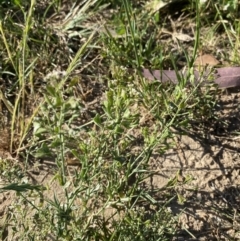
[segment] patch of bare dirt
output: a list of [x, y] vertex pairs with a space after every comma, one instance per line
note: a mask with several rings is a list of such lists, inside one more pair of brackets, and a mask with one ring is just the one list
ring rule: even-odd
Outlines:
[[[240, 212], [239, 206], [240, 202], [240, 177], [239, 173], [240, 167], [240, 160], [239, 156], [240, 144], [240, 137], [232, 134], [238, 132], [240, 127], [240, 119], [239, 108], [240, 92], [231, 92], [231, 90], [223, 95], [219, 104], [222, 118], [214, 130], [211, 130], [203, 137], [199, 134], [188, 132], [188, 134], [183, 136], [176, 136], [176, 147], [168, 151], [163, 157], [155, 156], [151, 161], [152, 169], [159, 173], [153, 177], [151, 184], [153, 187], [162, 188], [168, 183], [169, 179], [178, 176], [179, 183], [183, 182], [190, 176], [193, 180], [189, 183], [176, 188], [176, 193], [186, 201], [182, 202], [176, 199], [172, 201], [170, 205], [172, 212], [179, 215], [179, 225], [181, 231], [177, 240], [240, 240], [240, 234], [239, 230]], [[223, 122], [226, 124], [219, 124]]]

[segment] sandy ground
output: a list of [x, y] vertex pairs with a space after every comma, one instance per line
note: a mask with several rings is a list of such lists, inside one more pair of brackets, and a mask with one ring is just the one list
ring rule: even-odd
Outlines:
[[[193, 131], [188, 131], [188, 134], [182, 136], [176, 135], [175, 140], [177, 144], [174, 148], [168, 150], [165, 156], [153, 155], [150, 162], [151, 167], [156, 173], [148, 184], [152, 188], [165, 188], [170, 178], [177, 178], [178, 185], [175, 189], [175, 193], [179, 197], [172, 200], [169, 205], [171, 211], [175, 214], [179, 215], [179, 229], [183, 231], [178, 233], [176, 240], [240, 240], [239, 213], [240, 191], [239, 185], [240, 181], [239, 171], [240, 167], [239, 148], [240, 150], [240, 136], [231, 134], [240, 130], [240, 117], [239, 110], [240, 92], [228, 90], [223, 95], [219, 107], [220, 116], [225, 123], [225, 129], [221, 129], [221, 124], [203, 134], [198, 134]], [[52, 181], [52, 177], [49, 173], [47, 168], [41, 170], [29, 171], [34, 179], [34, 184], [40, 183], [45, 185], [51, 182], [51, 186], [59, 197], [64, 195], [58, 189], [58, 185]], [[0, 226], [3, 226], [5, 213], [11, 202], [15, 200], [15, 193], [0, 193], [0, 213], [1, 219]], [[53, 198], [53, 193], [51, 188], [46, 194], [49, 198]], [[226, 212], [233, 218], [227, 218]], [[192, 182], [185, 182], [190, 178]]]
[[[151, 184], [154, 187], [163, 187], [168, 183], [169, 179], [176, 177], [181, 185], [176, 190], [176, 194], [185, 199], [184, 205], [177, 198], [171, 202], [172, 213], [179, 214], [179, 225], [184, 229], [190, 230], [191, 234], [180, 236], [178, 240], [240, 240], [239, 226], [240, 182], [240, 178], [239, 174], [240, 164], [239, 152], [240, 148], [240, 134], [232, 135], [228, 133], [238, 132], [240, 127], [240, 120], [239, 107], [240, 94], [236, 91], [229, 90], [223, 94], [220, 104], [220, 110], [222, 119], [227, 123], [224, 130], [219, 127], [213, 130], [209, 130], [204, 138], [193, 132], [183, 136], [176, 136], [176, 140], [177, 144], [175, 148], [168, 151], [164, 157], [160, 157], [152, 158], [152, 162], [153, 170], [157, 170], [157, 174], [152, 180]], [[232, 215], [234, 221], [227, 218], [227, 213]], [[189, 177], [192, 181], [188, 184], [185, 183]]]

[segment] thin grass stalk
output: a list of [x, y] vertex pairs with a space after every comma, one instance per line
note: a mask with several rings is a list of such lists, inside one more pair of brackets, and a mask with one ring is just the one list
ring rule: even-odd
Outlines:
[[78, 51], [73, 59], [69, 65], [66, 71], [66, 74], [62, 81], [58, 84], [57, 89], [58, 90], [59, 90], [63, 87], [69, 76], [76, 67], [78, 67], [80, 58], [83, 54], [89, 44], [97, 31], [96, 29], [95, 31], [93, 31], [87, 40], [83, 45]]
[[2, 21], [0, 21], [0, 31], [4, 44], [4, 45], [6, 49], [8, 54], [8, 58], [9, 58], [12, 64], [12, 66], [14, 69], [15, 73], [18, 73], [16, 66], [13, 60], [11, 52], [9, 47], [8, 42], [6, 39], [6, 36], [5, 36], [2, 24]]
[[228, 37], [228, 39], [232, 48], [234, 48], [234, 44], [230, 35], [229, 32], [228, 28], [227, 28], [224, 20], [220, 12], [218, 6], [217, 8], [217, 4], [215, 4], [215, 8], [216, 8], [218, 14], [221, 21], [221, 23], [222, 23]]
[[[22, 134], [23, 136], [23, 131], [25, 124], [24, 118], [25, 118], [24, 108], [25, 104], [25, 91], [26, 81], [25, 83], [26, 76], [25, 78], [26, 65], [25, 63], [26, 59], [27, 43], [29, 30], [31, 29], [31, 24], [34, 6], [35, 4], [35, 0], [31, 0], [30, 8], [29, 9], [26, 20], [22, 38], [22, 48], [21, 52], [22, 54], [21, 58], [19, 62], [18, 74], [19, 92], [17, 98], [15, 102], [13, 111], [12, 115], [11, 128], [10, 149], [10, 153], [12, 153], [15, 134], [16, 130], [20, 127], [20, 131], [17, 130], [21, 137]], [[16, 123], [18, 123], [18, 126], [16, 126]], [[19, 108], [20, 106], [21, 110]], [[20, 104], [21, 101], [21, 106]]]
[[190, 62], [190, 63], [189, 67], [190, 66], [192, 67], [194, 63], [197, 53], [198, 48], [199, 46], [200, 30], [201, 27], [200, 22], [200, 4], [199, 0], [196, 0], [196, 5], [195, 3], [196, 11], [196, 32], [195, 41], [193, 53], [193, 57]]
[[127, 15], [128, 25], [129, 23], [131, 35], [133, 43], [134, 48], [135, 56], [137, 63], [137, 69], [139, 69], [140, 65], [140, 59], [138, 54], [138, 50], [136, 45], [135, 36], [135, 20], [132, 19], [130, 15], [131, 11], [128, 0], [123, 0], [123, 4], [125, 9], [125, 11]]

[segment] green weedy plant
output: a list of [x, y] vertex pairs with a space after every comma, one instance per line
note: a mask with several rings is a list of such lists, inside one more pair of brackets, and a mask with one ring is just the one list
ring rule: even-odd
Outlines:
[[[66, 184], [65, 157], [66, 132], [62, 131], [63, 124], [67, 125], [73, 121], [76, 116], [73, 111], [79, 111], [77, 101], [72, 97], [67, 102], [63, 93], [63, 87], [69, 76], [78, 65], [79, 67], [79, 61], [85, 49], [91, 40], [94, 34], [94, 31], [76, 54], [69, 65], [68, 69], [66, 70], [66, 74], [57, 85], [54, 86], [48, 85], [46, 89], [47, 91], [45, 98], [35, 110], [30, 119], [33, 120], [36, 115], [42, 113], [45, 115], [47, 109], [47, 115], [38, 124], [37, 119], [34, 123], [35, 127], [34, 133], [38, 139], [38, 144], [42, 141], [42, 147], [36, 152], [30, 154], [36, 154], [36, 157], [42, 157], [47, 154], [51, 154], [55, 150], [59, 151], [55, 157], [59, 172], [58, 176], [61, 184]], [[13, 144], [15, 140], [16, 129], [18, 126], [18, 115], [22, 117], [25, 113], [20, 112], [26, 109], [24, 107], [25, 101], [25, 88], [27, 88], [26, 77], [32, 77], [32, 72], [37, 59], [34, 60], [30, 66], [26, 67], [25, 61], [28, 61], [28, 47], [27, 43], [29, 31], [31, 27], [34, 5], [34, 1], [31, 1], [31, 5], [28, 14], [25, 14], [25, 19], [26, 25], [23, 32], [22, 48], [19, 51], [19, 55], [16, 56], [12, 54], [10, 43], [6, 39], [5, 31], [2, 24], [0, 29], [2, 36], [8, 55], [8, 57], [12, 66], [19, 77], [18, 82], [20, 91], [16, 98], [15, 104], [13, 106], [5, 97], [2, 93], [1, 98], [9, 112], [12, 114], [11, 139], [10, 150], [13, 151]], [[18, 143], [20, 148], [23, 143], [32, 121], [25, 126], [20, 124], [21, 130], [20, 128], [21, 135]], [[59, 203], [55, 197], [54, 201], [49, 201], [52, 207], [58, 208], [56, 213], [60, 213], [64, 211], [60, 207], [60, 201]], [[45, 211], [38, 209], [34, 206], [39, 216], [46, 222], [48, 222], [49, 215], [44, 216]], [[25, 232], [24, 240], [31, 237], [31, 235], [38, 236], [29, 232]], [[51, 135], [44, 135], [49, 137], [49, 140], [41, 140], [41, 138], [46, 132]], [[29, 194], [23, 197], [27, 200], [30, 198]], [[31, 147], [29, 150], [34, 147], [36, 143], [31, 143]], [[21, 232], [16, 225], [15, 230]], [[15, 64], [15, 61], [19, 61], [19, 65]], [[57, 235], [61, 236], [61, 232], [57, 232]], [[39, 112], [41, 108], [46, 111]], [[52, 115], [48, 115], [50, 111]], [[18, 202], [20, 203], [24, 206], [24, 203]], [[23, 184], [26, 185], [32, 186], [29, 184]], [[65, 194], [68, 195], [67, 191]]]
[[[122, 15], [124, 19], [128, 24], [123, 25], [125, 28], [126, 37], [116, 39], [108, 30], [109, 39], [106, 39], [106, 52], [111, 59], [112, 69], [112, 74], [115, 81], [109, 84], [110, 89], [107, 93], [107, 100], [104, 105], [104, 109], [108, 119], [121, 119], [116, 123], [121, 123], [125, 114], [117, 115], [117, 118], [112, 117], [116, 110], [122, 108], [128, 105], [131, 106], [134, 102], [138, 104], [139, 109], [135, 110], [135, 118], [136, 126], [140, 126], [138, 118], [142, 115], [141, 111], [147, 110], [154, 118], [154, 128], [144, 127], [141, 133], [144, 139], [144, 151], [136, 159], [139, 166], [139, 170], [143, 170], [140, 182], [136, 182], [136, 186], [143, 182], [147, 175], [151, 175], [148, 170], [147, 165], [152, 152], [157, 149], [162, 154], [167, 147], [165, 143], [173, 136], [172, 128], [183, 129], [188, 128], [193, 119], [197, 122], [202, 123], [215, 118], [214, 113], [214, 107], [217, 100], [216, 96], [218, 91], [211, 91], [212, 83], [208, 85], [202, 93], [200, 89], [200, 85], [188, 84], [188, 81], [192, 74], [191, 70], [198, 46], [199, 28], [197, 30], [196, 41], [194, 49], [194, 53], [192, 58], [187, 58], [188, 61], [189, 73], [185, 79], [179, 75], [179, 83], [176, 87], [172, 86], [162, 85], [156, 82], [149, 84], [143, 79], [133, 76], [133, 78], [126, 78], [123, 72], [122, 77], [118, 74], [125, 71], [115, 66], [121, 65], [121, 59], [123, 65], [127, 64], [134, 67], [140, 67], [144, 64], [143, 60], [146, 59], [144, 55], [147, 51], [142, 51], [141, 44], [137, 43], [141, 37], [140, 31], [136, 26], [137, 19], [133, 18], [134, 14], [130, 11], [130, 5], [128, 1], [124, 1], [123, 3], [126, 14]], [[120, 100], [124, 95], [120, 96], [119, 89], [123, 88], [129, 89], [123, 93], [129, 93], [129, 97], [125, 98], [134, 100], [133, 102], [125, 101], [122, 104]], [[114, 123], [117, 127], [117, 130], [121, 130], [119, 134], [124, 133], [124, 128], [120, 128]], [[198, 24], [200, 20], [199, 14], [197, 20]], [[133, 55], [136, 58], [131, 62]], [[116, 130], [113, 126], [110, 130]], [[129, 113], [124, 111], [121, 113]]]
[[[88, 128], [85, 134], [86, 140], [77, 139], [81, 152], [73, 151], [81, 164], [81, 171], [75, 174], [75, 185], [82, 187], [77, 192], [73, 192], [71, 199], [82, 203], [82, 206], [76, 208], [73, 201], [64, 205], [55, 197], [54, 200], [48, 202], [53, 209], [57, 216], [54, 219], [53, 231], [58, 238], [72, 239], [77, 238], [83, 240], [94, 238], [98, 238], [103, 240], [121, 238], [121, 233], [116, 233], [115, 230], [120, 229], [130, 222], [128, 218], [124, 219], [119, 223], [112, 222], [116, 218], [121, 218], [121, 212], [131, 211], [140, 200], [150, 200], [154, 201], [148, 193], [140, 190], [139, 185], [151, 174], [146, 168], [153, 147], [157, 145], [161, 137], [157, 139], [153, 136], [149, 144], [147, 142], [143, 151], [136, 156], [134, 156], [129, 148], [134, 141], [134, 136], [128, 135], [127, 131], [133, 129], [138, 125], [139, 119], [139, 114], [132, 114], [130, 109], [134, 102], [133, 95], [129, 90], [128, 86], [119, 86], [110, 84], [104, 104], [104, 115], [98, 115], [94, 118], [94, 122], [98, 127], [95, 131]], [[60, 179], [62, 184], [66, 183], [67, 178], [65, 175], [65, 150], [68, 137], [61, 128], [64, 123], [70, 126], [65, 117], [71, 113], [72, 117], [80, 110], [75, 110], [70, 107], [68, 100], [64, 99], [63, 88], [56, 89], [51, 86], [47, 86], [47, 92], [42, 111], [44, 118], [35, 122], [35, 133], [36, 137], [43, 140], [43, 144], [36, 154], [37, 155], [47, 154], [52, 151], [56, 153], [57, 166], [60, 171]], [[115, 214], [107, 217], [102, 216], [107, 207], [115, 210]], [[50, 134], [50, 139], [43, 139], [46, 133]], [[62, 87], [65, 82], [64, 77], [59, 86]], [[67, 201], [69, 195], [64, 186]], [[140, 225], [133, 234], [135, 235], [139, 231]], [[131, 222], [131, 226], [134, 226], [134, 222]], [[150, 233], [152, 226], [148, 228]], [[74, 214], [72, 211], [73, 207], [75, 210]], [[86, 127], [86, 124], [81, 128]], [[85, 218], [85, 213], [88, 214]]]
[[[179, 203], [184, 203], [184, 198], [177, 191], [178, 181], [177, 176], [171, 179], [167, 185], [161, 189], [149, 189], [149, 181], [155, 173], [149, 166], [153, 153], [162, 155], [173, 143], [172, 138], [177, 131], [189, 128], [192, 120], [202, 122], [202, 118], [213, 118], [214, 97], [208, 86], [203, 93], [198, 85], [187, 85], [187, 80], [179, 75], [179, 86], [163, 84], [156, 81], [150, 83], [138, 74], [138, 70], [145, 65], [163, 69], [165, 57], [164, 46], [155, 46], [156, 29], [149, 39], [147, 24], [154, 21], [154, 16], [133, 9], [129, 1], [121, 1], [120, 12], [112, 19], [113, 27], [118, 33], [118, 39], [112, 34], [111, 25], [106, 24], [106, 34], [97, 35], [96, 28], [86, 28], [81, 33], [86, 38], [79, 49], [58, 76], [48, 75], [45, 87], [41, 89], [44, 94], [31, 115], [30, 124], [21, 126], [19, 148], [23, 145], [32, 124], [34, 137], [30, 138], [26, 152], [26, 159], [32, 156], [43, 159], [48, 158], [55, 164], [53, 181], [57, 181], [62, 198], [55, 192], [52, 199], [44, 194], [48, 191], [54, 192], [50, 183], [47, 191], [36, 185], [26, 184], [9, 184], [6, 188], [20, 192], [18, 204], [12, 206], [8, 222], [14, 223], [13, 234], [20, 240], [154, 240], [170, 240], [178, 231], [178, 217], [173, 215], [167, 206], [174, 199], [178, 199]], [[92, 50], [101, 48], [105, 63], [111, 65], [110, 74], [107, 68], [105, 77], [106, 90], [102, 97], [103, 101], [99, 105], [100, 112], [84, 121], [80, 115], [86, 110], [80, 96], [74, 94], [75, 84], [78, 80], [74, 76], [75, 71], [84, 69], [83, 62]], [[9, 63], [13, 66], [14, 71], [20, 75], [18, 86], [19, 94], [16, 98], [16, 103], [12, 104], [3, 94], [2, 99], [16, 123], [18, 116], [23, 111], [25, 93], [27, 86], [26, 79], [30, 81], [34, 90], [33, 72], [37, 59], [32, 64], [28, 63], [31, 50], [28, 36], [34, 26], [34, 1], [31, 1], [29, 12], [24, 13], [26, 24], [23, 28], [23, 38], [20, 42], [20, 49], [15, 57], [3, 23], [0, 27], [3, 42], [7, 51]], [[95, 0], [73, 5], [62, 26], [54, 24], [56, 33], [66, 35], [71, 39], [77, 36], [74, 27], [81, 29], [83, 23], [88, 16], [94, 16], [95, 11], [101, 9], [101, 3]], [[192, 74], [192, 66], [198, 46], [199, 29], [197, 29], [193, 58], [186, 54], [189, 70], [189, 79]], [[67, 166], [68, 155], [75, 158], [79, 167], [73, 171]], [[54, 9], [61, 11], [61, 1], [53, 1]], [[136, 72], [126, 74], [126, 67], [136, 68]], [[15, 135], [15, 125], [12, 123], [12, 140]], [[190, 176], [181, 186], [191, 180]], [[201, 18], [197, 14], [197, 23]]]

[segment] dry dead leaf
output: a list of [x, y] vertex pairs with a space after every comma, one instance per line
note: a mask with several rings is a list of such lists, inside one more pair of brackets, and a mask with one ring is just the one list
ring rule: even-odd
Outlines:
[[175, 1], [178, 1], [176, 0], [169, 0], [165, 1], [159, 0], [152, 0], [148, 2], [147, 1], [146, 8], [152, 12], [150, 13], [155, 13], [164, 7], [170, 4]]
[[180, 33], [174, 33], [172, 34], [173, 40], [175, 38], [181, 41], [185, 42], [189, 42], [194, 40], [195, 39], [186, 34]]
[[202, 55], [196, 58], [195, 62], [194, 63], [195, 66], [204, 66], [208, 65], [211, 66], [215, 66], [219, 64], [220, 63], [213, 55], [209, 54], [206, 54]]

